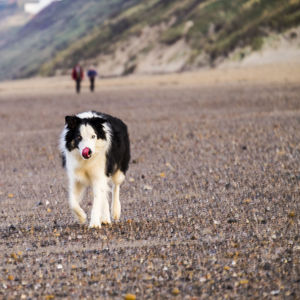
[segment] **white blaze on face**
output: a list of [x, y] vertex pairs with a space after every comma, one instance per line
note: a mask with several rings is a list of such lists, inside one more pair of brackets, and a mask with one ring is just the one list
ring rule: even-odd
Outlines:
[[83, 152], [86, 148], [90, 149], [91, 155], [92, 157], [95, 152], [96, 152], [97, 136], [97, 135], [93, 127], [87, 124], [88, 125], [81, 125], [80, 128], [80, 134], [82, 138], [78, 146], [79, 150], [80, 153], [83, 158], [87, 158], [88, 157], [84, 157]]

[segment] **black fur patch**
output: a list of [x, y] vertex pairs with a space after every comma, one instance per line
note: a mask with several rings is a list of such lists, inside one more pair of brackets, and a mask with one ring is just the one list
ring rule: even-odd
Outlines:
[[121, 170], [125, 174], [128, 169], [129, 165], [130, 157], [130, 145], [128, 132], [126, 124], [119, 119], [108, 115], [105, 115], [106, 120], [110, 125], [112, 132], [111, 146], [109, 150], [106, 155], [107, 160], [106, 161], [106, 175], [109, 176], [113, 175], [117, 170]]
[[96, 118], [92, 118], [90, 119], [82, 119], [87, 121], [86, 122], [85, 124], [87, 124], [87, 123], [92, 126], [96, 133], [97, 137], [97, 139], [101, 139], [106, 140], [106, 136], [103, 127], [103, 123], [105, 123], [105, 121], [104, 119]]

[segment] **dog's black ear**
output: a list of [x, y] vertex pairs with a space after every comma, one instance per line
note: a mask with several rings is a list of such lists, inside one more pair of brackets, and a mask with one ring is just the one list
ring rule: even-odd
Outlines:
[[73, 129], [76, 128], [76, 127], [79, 123], [80, 122], [80, 118], [79, 118], [75, 116], [66, 116], [65, 118], [65, 122], [67, 126], [69, 129]]

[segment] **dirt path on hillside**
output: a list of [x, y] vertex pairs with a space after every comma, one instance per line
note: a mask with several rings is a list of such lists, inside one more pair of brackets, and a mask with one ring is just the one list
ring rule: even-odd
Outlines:
[[[67, 82], [38, 80], [0, 84], [0, 135], [1, 139], [0, 182], [0, 262], [0, 298], [33, 299], [75, 298], [123, 299], [129, 293], [136, 295], [137, 299], [199, 299], [236, 298], [269, 299], [273, 297], [295, 300], [300, 294], [300, 223], [299, 194], [300, 182], [300, 84], [291, 75], [286, 82], [259, 81], [253, 74], [253, 80], [195, 84], [196, 78], [190, 77], [190, 83], [176, 81], [181, 74], [173, 81], [164, 76], [153, 78], [147, 84], [132, 77], [117, 81], [113, 79], [98, 83], [96, 92], [92, 95], [85, 86], [81, 95], [73, 95], [73, 86]], [[120, 117], [128, 124], [131, 140], [132, 158], [126, 182], [121, 189], [122, 217], [120, 222], [98, 230], [90, 230], [75, 223], [67, 204], [67, 181], [60, 160], [57, 146], [65, 115], [90, 109], [101, 111]], [[88, 213], [91, 208], [90, 191], [82, 205]], [[128, 81], [135, 83], [128, 88]]]

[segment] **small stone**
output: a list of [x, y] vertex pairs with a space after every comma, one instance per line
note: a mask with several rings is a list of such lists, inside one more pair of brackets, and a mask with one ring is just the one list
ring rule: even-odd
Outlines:
[[226, 221], [230, 224], [235, 223], [237, 223], [237, 219], [231, 218]]
[[243, 280], [239, 280], [241, 281], [239, 282], [241, 285], [245, 285], [249, 283], [249, 280], [245, 279], [241, 279]]
[[274, 296], [279, 294], [280, 292], [280, 290], [273, 290], [272, 292], [271, 290], [271, 295], [273, 295]]
[[162, 178], [165, 178], [166, 176], [165, 172], [162, 172], [158, 175]]
[[8, 275], [8, 280], [13, 281], [14, 280], [14, 276], [12, 275]]
[[292, 212], [289, 212], [288, 216], [291, 218], [294, 218], [296, 214], [294, 211], [290, 211]]
[[164, 164], [170, 169], [173, 171], [176, 169], [169, 163]]
[[228, 183], [226, 184], [225, 185], [225, 189], [227, 190], [232, 186], [230, 185], [232, 184]]
[[285, 297], [286, 295], [287, 297], [291, 295], [291, 293], [292, 292], [288, 291], [285, 293]]
[[152, 187], [148, 185], [144, 185], [143, 189], [146, 191], [148, 191], [152, 190]]
[[269, 263], [265, 263], [263, 267], [263, 269], [268, 271], [271, 270], [271, 264]]
[[11, 259], [12, 258], [15, 260], [19, 259], [18, 258], [17, 254], [16, 253], [12, 253], [11, 255]]
[[128, 293], [128, 294], [125, 295], [124, 300], [136, 300], [136, 296], [133, 294]]
[[180, 290], [179, 289], [175, 287], [176, 288], [173, 288], [171, 293], [174, 295], [176, 295], [180, 294]]

